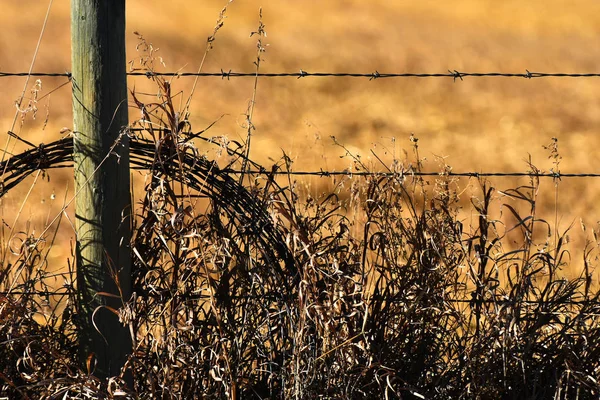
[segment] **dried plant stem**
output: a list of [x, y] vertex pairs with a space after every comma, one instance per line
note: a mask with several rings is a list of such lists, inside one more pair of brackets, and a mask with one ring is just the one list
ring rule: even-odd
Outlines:
[[266, 36], [265, 26], [262, 20], [262, 7], [259, 10], [259, 23], [257, 31], [251, 33], [250, 36], [258, 35], [257, 44], [257, 51], [256, 60], [254, 61], [255, 69], [255, 75], [253, 87], [252, 97], [248, 105], [248, 108], [246, 112], [246, 120], [247, 136], [244, 144], [245, 148], [245, 152], [242, 163], [242, 173], [240, 177], [240, 183], [243, 181], [245, 172], [248, 166], [248, 161], [250, 153], [252, 132], [255, 128], [252, 121], [256, 102], [257, 89], [258, 83], [258, 76], [262, 59], [262, 55], [266, 50], [266, 46], [264, 46], [262, 41]]
[[[227, 8], [234, 0], [228, 0], [226, 4], [222, 9], [216, 22], [212, 35], [208, 37], [205, 50], [201, 61], [197, 71], [198, 75], [202, 70], [209, 51], [213, 48], [213, 44], [216, 39], [217, 32], [223, 27], [226, 16]], [[198, 82], [199, 77], [197, 74], [191, 89], [183, 111], [184, 120], [189, 120], [191, 102]]]
[[[27, 77], [21, 94], [17, 103], [17, 110], [13, 119], [10, 131], [14, 131], [15, 125], [19, 114], [19, 110], [22, 104], [31, 76], [39, 50], [45, 31], [53, 3], [53, 0], [49, 0], [48, 8], [47, 9], [42, 26], [34, 52]], [[6, 142], [2, 156], [0, 159], [0, 163], [4, 162], [6, 154], [8, 153], [8, 148], [11, 138], [9, 134]], [[4, 169], [0, 178], [3, 179], [6, 172], [6, 168], [7, 164]]]

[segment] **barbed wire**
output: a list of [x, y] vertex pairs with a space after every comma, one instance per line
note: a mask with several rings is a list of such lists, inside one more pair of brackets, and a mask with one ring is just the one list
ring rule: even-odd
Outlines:
[[[370, 80], [389, 78], [451, 78], [455, 81], [468, 77], [495, 77], [532, 79], [537, 78], [595, 78], [600, 77], [600, 73], [569, 73], [559, 72], [555, 73], [539, 72], [530, 71], [526, 69], [524, 73], [482, 72], [462, 72], [454, 69], [443, 73], [381, 73], [377, 70], [369, 73], [335, 72], [310, 72], [300, 69], [299, 72], [287, 72], [267, 73], [245, 72], [237, 72], [230, 70], [222, 70], [219, 72], [163, 72], [141, 71], [132, 71], [127, 73], [128, 76], [165, 77], [220, 77], [223, 79], [227, 79], [239, 77], [262, 77], [266, 78], [285, 77], [291, 77], [299, 79], [309, 77], [340, 77], [367, 78]], [[18, 77], [22, 76], [41, 77], [65, 77], [72, 78], [71, 72], [56, 73], [40, 72], [0, 72], [0, 77]]]
[[[320, 170], [316, 171], [294, 171], [279, 169], [255, 168], [245, 170], [230, 168], [220, 168], [215, 164], [214, 169], [225, 174], [242, 174], [292, 176], [306, 176], [329, 177], [337, 176], [358, 177], [382, 177], [386, 178], [403, 177], [440, 177], [444, 176], [453, 177], [481, 178], [486, 177], [522, 177], [551, 178], [558, 180], [565, 178], [600, 178], [600, 173], [572, 173], [531, 171], [523, 172], [476, 172], [472, 171], [462, 172], [453, 172], [448, 170], [433, 172], [408, 170], [400, 171], [353, 171], [348, 169], [337, 171]], [[13, 187], [34, 171], [38, 169], [55, 169], [72, 167], [71, 161], [72, 142], [68, 137], [49, 143], [36, 146], [9, 131], [9, 135], [31, 146], [29, 150], [12, 157], [8, 160], [10, 174], [5, 176], [1, 193]], [[131, 168], [135, 170], [146, 168], [133, 164]], [[0, 162], [0, 166], [5, 164]]]
[[279, 170], [275, 171], [261, 170], [247, 170], [223, 169], [222, 172], [234, 174], [249, 173], [249, 174], [307, 176], [317, 176], [321, 177], [338, 176], [352, 176], [369, 177], [374, 176], [383, 177], [420, 176], [424, 177], [431, 176], [470, 177], [478, 178], [481, 177], [534, 177], [559, 179], [564, 178], [596, 178], [600, 177], [600, 173], [570, 173], [550, 172], [546, 173], [542, 172], [423, 172], [415, 171], [393, 172], [382, 172], [360, 171], [354, 172], [346, 170], [342, 171], [289, 171]]
[[[582, 305], [597, 304], [596, 299], [570, 300], [558, 301], [560, 300], [526, 300], [528, 299], [517, 300], [504, 298], [486, 299], [466, 299], [450, 298], [448, 299], [443, 299], [444, 302], [475, 305], [478, 304], [488, 304], [511, 305], [523, 304], [528, 305]], [[207, 300], [212, 298], [211, 295], [198, 293], [171, 293], [167, 291], [159, 291], [152, 293], [148, 292], [144, 293], [135, 293], [138, 298], [176, 298], [180, 300]], [[0, 296], [22, 296], [27, 295], [50, 296], [56, 296], [77, 295], [77, 291], [73, 289], [63, 289], [55, 291], [0, 291]], [[361, 299], [366, 302], [381, 301], [385, 301], [393, 303], [410, 303], [411, 299], [404, 299], [396, 297], [370, 296]], [[258, 299], [275, 300], [275, 297], [267, 295], [253, 295], [235, 296], [228, 296], [232, 299]]]
[[71, 78], [72, 76], [71, 72], [59, 73], [34, 72], [31, 73], [25, 72], [0, 72], [0, 77], [21, 77], [25, 76], [38, 77], [66, 77]]
[[0, 296], [20, 296], [27, 295], [48, 296], [58, 296], [75, 295], [77, 292], [73, 290], [60, 290], [56, 291], [0, 291]]

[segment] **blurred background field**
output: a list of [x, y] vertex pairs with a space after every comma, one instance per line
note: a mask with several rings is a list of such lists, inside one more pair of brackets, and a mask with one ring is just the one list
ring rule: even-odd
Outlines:
[[[342, 148], [334, 145], [331, 136], [368, 160], [371, 148], [386, 161], [410, 148], [410, 134], [419, 138], [421, 156], [427, 158], [426, 170], [438, 171], [440, 158], [455, 171], [526, 171], [528, 155], [541, 170], [553, 168], [549, 150], [542, 147], [558, 138], [561, 173], [598, 172], [598, 140], [596, 130], [600, 117], [600, 78], [547, 78], [530, 80], [513, 78], [420, 79], [412, 78], [369, 80], [365, 78], [266, 78], [258, 80], [251, 158], [267, 166], [280, 159], [283, 150], [294, 160], [294, 170], [340, 170], [350, 166]], [[442, 73], [452, 70], [467, 72], [598, 72], [600, 21], [600, 3], [590, 0], [572, 1], [567, 8], [563, 1], [507, 1], [459, 0], [448, 3], [433, 1], [310, 1], [290, 2], [249, 0], [230, 3], [225, 22], [204, 65], [204, 71], [255, 71], [256, 38], [249, 35], [258, 26], [258, 11], [262, 6], [268, 45], [260, 72], [329, 72], [394, 73], [409, 72]], [[224, 1], [185, 1], [127, 0], [128, 60], [136, 59], [137, 31], [155, 45], [166, 65], [161, 71], [196, 72]], [[50, 142], [60, 137], [60, 128], [72, 126], [69, 84], [43, 98], [67, 78], [42, 78], [36, 113], [18, 114], [14, 129], [15, 103], [26, 83], [24, 78], [1, 78], [0, 125], [2, 133], [11, 130], [32, 143]], [[246, 132], [242, 126], [255, 81], [251, 78], [214, 78], [200, 78], [192, 103], [191, 125], [196, 132], [221, 118], [206, 135], [224, 135], [233, 140], [244, 141]], [[0, 72], [28, 71], [48, 4], [38, 0], [6, 1], [0, 14]], [[590, 227], [597, 223], [600, 209], [597, 205], [599, 179], [572, 178], [559, 181], [557, 207], [553, 180], [542, 179], [540, 206], [543, 214], [564, 229], [576, 221], [576, 247], [583, 248], [579, 217]], [[55, 0], [33, 71], [62, 73], [70, 69], [69, 1]], [[57, 211], [67, 187], [72, 188], [71, 171], [52, 171], [49, 183], [40, 184], [23, 208], [22, 221], [29, 220], [38, 233]], [[3, 218], [11, 225], [28, 185], [4, 196]], [[189, 94], [194, 78], [174, 79], [172, 92], [182, 91], [183, 103]], [[331, 184], [329, 178], [305, 178], [307, 186], [318, 192]], [[138, 91], [150, 90], [146, 77], [129, 77], [129, 87]], [[499, 189], [526, 184], [527, 180], [494, 179], [492, 184]], [[61, 235], [63, 251], [55, 254], [63, 264], [72, 232], [67, 229]], [[7, 150], [14, 153], [28, 147], [12, 140]], [[36, 83], [34, 78], [27, 83], [25, 105]], [[465, 179], [461, 184], [465, 188], [471, 183]]]

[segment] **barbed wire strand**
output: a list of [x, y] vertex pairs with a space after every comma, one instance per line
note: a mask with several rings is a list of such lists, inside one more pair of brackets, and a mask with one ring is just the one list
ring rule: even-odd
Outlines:
[[[525, 304], [529, 305], [550, 304], [560, 304], [585, 305], [595, 303], [594, 299], [561, 301], [553, 300], [515, 300], [498, 298], [496, 299], [444, 299], [445, 302], [471, 304]], [[34, 291], [30, 292], [24, 291], [0, 291], [0, 296], [18, 296], [35, 294], [41, 296], [56, 296], [75, 295], [77, 291], [72, 289], [63, 288], [55, 291]], [[183, 293], [172, 294], [168, 292], [157, 292], [153, 293], [137, 293], [138, 297], [144, 298], [176, 297], [185, 300], [192, 300], [211, 299], [210, 295], [194, 293], [189, 294]], [[365, 301], [390, 301], [394, 303], [411, 302], [407, 299], [376, 297], [371, 296], [361, 299]], [[267, 298], [270, 296], [256, 295], [245, 295], [243, 296], [231, 296], [232, 299]]]
[[[239, 77], [262, 77], [266, 78], [285, 77], [292, 77], [298, 79], [308, 77], [340, 77], [367, 78], [371, 80], [390, 78], [451, 78], [455, 81], [468, 77], [495, 77], [532, 79], [537, 78], [595, 78], [600, 77], [600, 73], [569, 73], [559, 72], [555, 73], [539, 72], [530, 71], [526, 69], [524, 73], [480, 72], [463, 72], [455, 70], [449, 70], [443, 73], [381, 73], [377, 71], [369, 73], [331, 72], [310, 72], [300, 69], [299, 72], [284, 72], [270, 73], [240, 72], [222, 70], [219, 72], [168, 72], [132, 71], [127, 73], [128, 76], [145, 76], [149, 78], [156, 76], [171, 77], [220, 77], [223, 79], [227, 79]], [[57, 73], [47, 72], [0, 72], [0, 77], [18, 77], [22, 76], [39, 77], [73, 77], [70, 72]]]
[[559, 179], [566, 178], [596, 178], [600, 177], [600, 173], [566, 173], [506, 172], [412, 172], [408, 171], [402, 172], [380, 172], [358, 171], [359, 172], [345, 171], [282, 171], [254, 170], [246, 171], [230, 169], [224, 169], [221, 172], [236, 174], [244, 173], [270, 175], [314, 176], [326, 177], [333, 176], [353, 176], [368, 177], [372, 176], [387, 177], [435, 176], [466, 177], [472, 177], [476, 178], [483, 177], [534, 177]]
[[[214, 168], [222, 173], [232, 174], [276, 175], [329, 177], [336, 176], [361, 177], [383, 177], [390, 178], [413, 177], [465, 177], [470, 178], [493, 177], [525, 177], [552, 178], [558, 180], [565, 178], [600, 178], [600, 173], [588, 172], [581, 173], [541, 172], [530, 171], [524, 172], [501, 172], [497, 171], [485, 172], [479, 172], [469, 171], [465, 172], [437, 171], [432, 172], [407, 170], [394, 172], [352, 171], [347, 169], [339, 171], [290, 171], [278, 169], [270, 170], [265, 168], [246, 170], [227, 168], [220, 169], [215, 164]], [[70, 155], [72, 150], [71, 140], [64, 138], [47, 144], [41, 143], [38, 147], [10, 131], [9, 135], [31, 146], [31, 149], [27, 150], [22, 153], [15, 155], [4, 164], [0, 162], [0, 167], [9, 169], [12, 175], [4, 181], [5, 189], [10, 188], [37, 169], [47, 170], [72, 167]], [[145, 169], [132, 164], [132, 170]], [[195, 136], [199, 134], [191, 134]]]

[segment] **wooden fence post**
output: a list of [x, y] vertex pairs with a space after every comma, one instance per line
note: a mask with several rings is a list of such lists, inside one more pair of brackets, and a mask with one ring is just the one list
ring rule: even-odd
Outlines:
[[[78, 193], [76, 201], [76, 242], [80, 357], [83, 368], [91, 366], [99, 377], [116, 376], [131, 352], [131, 340], [128, 329], [122, 326], [114, 311], [122, 305], [121, 297], [128, 301], [131, 291], [131, 260], [129, 247], [131, 234], [130, 204], [129, 151], [128, 137], [120, 134], [128, 123], [125, 43], [125, 0], [71, 0], [71, 19], [75, 189]], [[121, 142], [114, 149], [113, 154], [105, 160], [116, 140]]]

